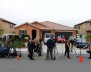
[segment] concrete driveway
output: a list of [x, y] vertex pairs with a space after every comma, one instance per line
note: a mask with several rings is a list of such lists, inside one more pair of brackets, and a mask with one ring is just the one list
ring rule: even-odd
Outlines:
[[[57, 42], [56, 47], [59, 53], [63, 54], [65, 50], [65, 45], [63, 44], [58, 43]], [[70, 53], [73, 54], [79, 54], [80, 53], [80, 49], [75, 47], [74, 45], [73, 48], [73, 52]], [[43, 45], [42, 49], [43, 47], [43, 53], [46, 53], [47, 49], [47, 46], [45, 45]], [[81, 53], [83, 54], [87, 54], [86, 51], [88, 49], [81, 49]]]
[[[61, 54], [63, 54], [65, 50], [65, 45], [60, 43], [57, 43], [56, 46], [56, 50]], [[75, 47], [74, 45], [73, 50], [74, 51], [69, 53], [71, 54], [80, 54], [80, 49]], [[43, 44], [42, 45], [43, 54], [44, 53], [48, 52], [47, 51], [47, 46]], [[24, 48], [20, 49], [16, 49], [23, 52], [24, 53], [25, 52], [26, 53], [27, 52], [27, 48]], [[87, 49], [81, 49], [81, 53], [84, 54], [88, 54], [86, 53]]]

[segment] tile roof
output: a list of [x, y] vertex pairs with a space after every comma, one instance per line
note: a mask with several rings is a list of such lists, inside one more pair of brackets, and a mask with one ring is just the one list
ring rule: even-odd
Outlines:
[[71, 27], [70, 27], [60, 24], [48, 21], [45, 21], [40, 23], [48, 27], [58, 30], [77, 30], [75, 29]]
[[53, 30], [53, 28], [41, 26], [40, 28], [40, 26], [32, 25], [33, 26], [42, 30]]
[[[53, 30], [53, 28], [46, 26], [42, 24], [40, 23], [42, 22], [38, 22], [36, 21], [29, 24], [31, 25], [42, 30]], [[38, 24], [40, 25], [36, 25], [36, 23]]]
[[[63, 25], [52, 22], [48, 21], [40, 22], [33, 21], [35, 22], [29, 23], [25, 23], [21, 25], [28, 24], [29, 24], [29, 25], [42, 30], [76, 30], [78, 29], [74, 29], [74, 28]], [[22, 26], [20, 25], [15, 28]], [[40, 24], [38, 25], [35, 24]]]
[[24, 23], [19, 25], [14, 28], [16, 29], [24, 25], [27, 25], [40, 29], [39, 27], [35, 26], [31, 23], [26, 22]]

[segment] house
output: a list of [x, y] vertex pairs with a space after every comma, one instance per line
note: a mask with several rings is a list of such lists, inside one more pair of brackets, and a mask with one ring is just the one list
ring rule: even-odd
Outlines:
[[4, 19], [0, 18], [0, 34], [10, 34], [14, 33], [14, 29], [16, 24], [11, 22]]
[[74, 28], [77, 29], [78, 29], [78, 33], [80, 34], [84, 34], [85, 35], [91, 33], [91, 19], [86, 21], [85, 21], [75, 25]]
[[15, 28], [15, 34], [18, 35], [22, 34], [25, 35], [29, 35], [33, 38], [31, 39], [37, 38], [38, 40], [42, 38], [43, 38], [45, 33], [53, 33], [56, 35], [54, 36], [64, 35], [66, 37], [72, 36], [70, 35], [76, 36], [76, 34], [77, 30], [71, 27], [70, 27], [63, 25], [48, 21], [40, 22], [34, 21], [36, 22], [29, 23], [25, 23], [20, 25], [16, 27]]

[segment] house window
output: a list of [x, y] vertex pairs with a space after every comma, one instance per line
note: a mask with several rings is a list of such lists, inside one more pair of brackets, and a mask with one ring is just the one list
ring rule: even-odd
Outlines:
[[27, 30], [23, 29], [21, 30], [19, 30], [19, 35], [26, 35], [27, 34]]
[[13, 24], [10, 24], [10, 28], [13, 28]]
[[77, 29], [80, 29], [80, 25], [78, 25]]

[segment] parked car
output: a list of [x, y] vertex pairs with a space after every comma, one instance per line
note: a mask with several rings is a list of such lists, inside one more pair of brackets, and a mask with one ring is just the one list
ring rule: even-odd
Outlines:
[[55, 36], [55, 35], [51, 33], [45, 33], [44, 38], [44, 44], [46, 44], [48, 39], [50, 39], [52, 36], [54, 40]]
[[86, 39], [82, 38], [75, 38], [74, 41], [74, 46], [76, 46], [76, 48], [84, 48], [84, 49], [88, 48], [88, 42], [87, 44]]
[[74, 36], [70, 36], [69, 39], [70, 42], [74, 42], [75, 37]]
[[63, 42], [64, 43], [65, 42], [65, 38], [63, 38], [60, 36], [56, 37], [55, 39], [57, 43], [62, 43]]
[[8, 50], [9, 49], [4, 46], [4, 45], [0, 45], [0, 57], [6, 57], [4, 56], [10, 57], [10, 56], [14, 57], [18, 55], [21, 57], [21, 53], [15, 50], [17, 49], [13, 48], [10, 48], [9, 52]]

